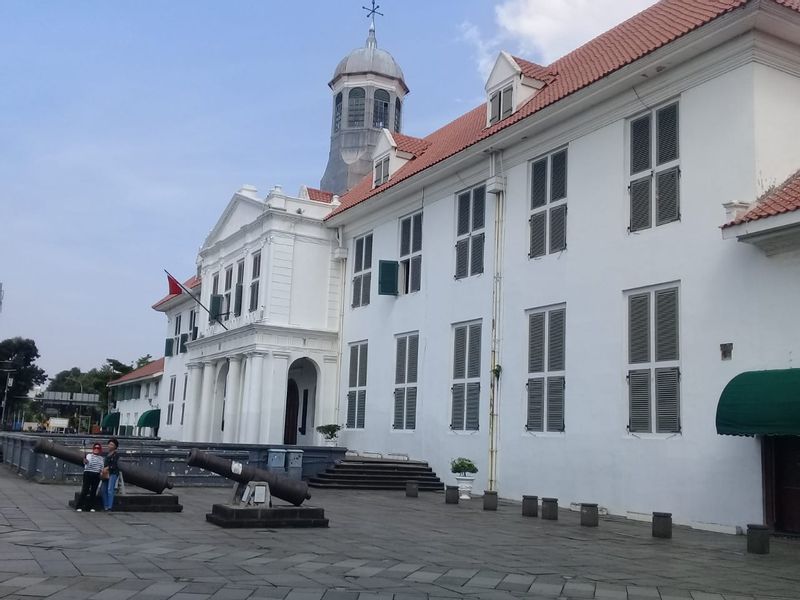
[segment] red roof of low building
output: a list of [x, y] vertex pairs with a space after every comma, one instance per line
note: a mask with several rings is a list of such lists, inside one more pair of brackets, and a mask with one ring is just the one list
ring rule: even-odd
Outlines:
[[725, 228], [777, 215], [800, 210], [800, 170], [798, 170], [780, 185], [764, 194], [752, 207], [739, 217], [723, 226]]
[[108, 387], [119, 385], [128, 382], [149, 377], [159, 373], [163, 372], [165, 359], [162, 357], [151, 362], [129, 373], [124, 375], [119, 378], [108, 383]]
[[397, 146], [397, 150], [418, 156], [424, 152], [431, 144], [431, 142], [424, 139], [410, 136], [397, 132], [391, 134]]
[[331, 192], [321, 190], [309, 187], [307, 187], [308, 196], [310, 200], [320, 202], [330, 203], [332, 201], [334, 194]]
[[[190, 290], [200, 285], [201, 283], [201, 278], [197, 276], [194, 276], [183, 282], [183, 286]], [[182, 294], [168, 294], [153, 305], [152, 304], [152, 308], [157, 310], [160, 306], [169, 301], [181, 295]]]
[[[544, 87], [513, 114], [492, 126], [486, 127], [486, 105], [481, 105], [424, 138], [431, 145], [417, 157], [408, 161], [385, 183], [373, 189], [371, 175], [365, 177], [342, 197], [340, 206], [329, 214], [329, 218], [346, 210], [520, 121], [721, 16], [746, 5], [751, 0], [662, 0], [545, 67], [520, 59], [515, 59], [524, 73], [539, 79], [546, 77]], [[800, 12], [800, 0], [771, 0], [776, 3]]]

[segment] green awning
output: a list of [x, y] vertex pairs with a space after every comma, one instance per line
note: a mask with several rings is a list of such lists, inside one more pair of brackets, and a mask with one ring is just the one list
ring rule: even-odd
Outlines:
[[728, 435], [800, 435], [800, 368], [794, 369], [759, 371], [746, 372], [736, 376], [728, 383], [721, 394], [717, 409], [716, 420], [717, 433]]
[[109, 413], [104, 416], [101, 422], [101, 428], [111, 429], [115, 428], [119, 426], [120, 416], [120, 412], [112, 412], [114, 413]]
[[160, 423], [160, 409], [153, 409], [145, 412], [140, 416], [137, 423], [137, 427], [145, 427], [158, 428]]

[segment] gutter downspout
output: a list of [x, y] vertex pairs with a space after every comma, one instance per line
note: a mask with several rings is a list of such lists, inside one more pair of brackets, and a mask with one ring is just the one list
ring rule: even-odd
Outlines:
[[[503, 172], [501, 151], [493, 151], [490, 155], [489, 173], [492, 184], [489, 188], [491, 193], [496, 196], [494, 243], [494, 264], [492, 298], [491, 330], [490, 381], [489, 410], [489, 474], [488, 481], [489, 491], [497, 491], [497, 468], [499, 433], [500, 376], [502, 368], [499, 361], [500, 355], [500, 345], [499, 332], [501, 328], [503, 244], [504, 222], [504, 187], [505, 177]], [[499, 160], [500, 170], [499, 176], [497, 166]]]
[[344, 226], [341, 225], [336, 228], [338, 258], [340, 269], [340, 308], [338, 320], [338, 331], [339, 343], [337, 360], [335, 398], [334, 401], [334, 423], [338, 422], [340, 411], [340, 390], [343, 350], [343, 331], [344, 307], [346, 288], [347, 270], [346, 249], [342, 244], [344, 237]]

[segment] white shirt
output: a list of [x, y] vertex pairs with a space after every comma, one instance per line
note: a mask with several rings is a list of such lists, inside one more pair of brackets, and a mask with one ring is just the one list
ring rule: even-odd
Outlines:
[[104, 464], [104, 456], [97, 454], [90, 453], [85, 456], [87, 461], [83, 470], [91, 472], [99, 473], [102, 471]]

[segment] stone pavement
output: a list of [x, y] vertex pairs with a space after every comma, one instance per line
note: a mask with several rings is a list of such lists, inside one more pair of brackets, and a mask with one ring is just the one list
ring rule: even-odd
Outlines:
[[675, 528], [673, 540], [653, 540], [648, 524], [603, 518], [598, 529], [580, 528], [578, 512], [562, 511], [558, 522], [522, 517], [519, 503], [502, 502], [498, 513], [483, 512], [481, 499], [445, 506], [442, 494], [422, 493], [418, 499], [406, 498], [402, 492], [354, 492], [313, 490], [311, 504], [324, 507], [332, 525], [327, 529], [287, 530], [223, 530], [205, 522], [204, 516], [214, 502], [226, 501], [231, 491], [219, 488], [177, 489], [185, 512], [178, 514], [118, 513], [76, 513], [66, 507], [74, 487], [36, 484], [19, 478], [0, 466], [0, 598], [96, 599], [101, 600], [226, 600], [276, 598], [291, 600], [420, 600], [440, 598], [511, 599], [592, 598], [642, 600], [736, 600], [800, 598], [800, 541], [773, 538], [770, 556], [747, 555], [744, 537]]

